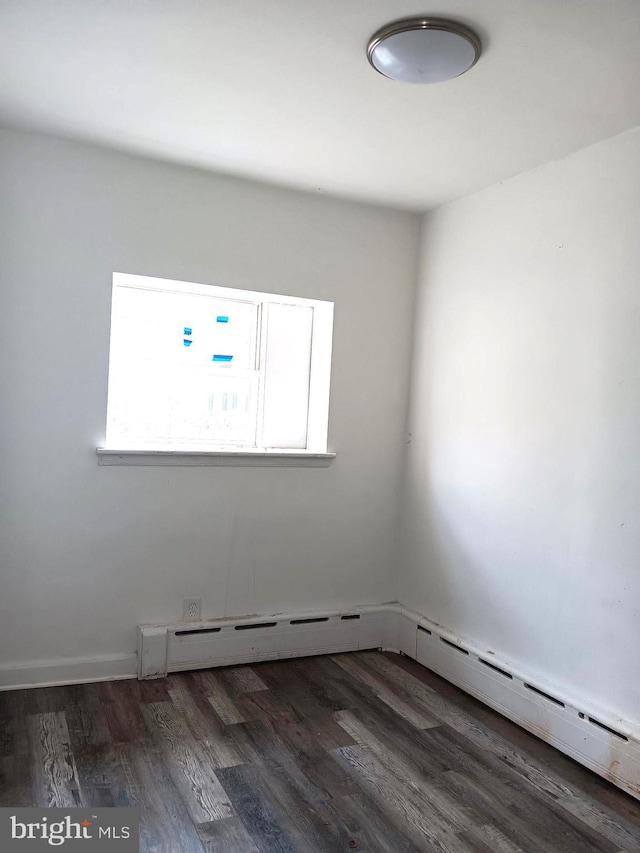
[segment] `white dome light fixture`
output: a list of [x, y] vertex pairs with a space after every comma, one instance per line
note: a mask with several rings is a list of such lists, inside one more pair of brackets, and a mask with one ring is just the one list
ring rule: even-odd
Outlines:
[[437, 83], [457, 77], [469, 70], [479, 59], [482, 47], [476, 32], [461, 24], [450, 20], [435, 18], [408, 18], [386, 25], [371, 36], [367, 49], [368, 60], [375, 70], [390, 79], [410, 83]]

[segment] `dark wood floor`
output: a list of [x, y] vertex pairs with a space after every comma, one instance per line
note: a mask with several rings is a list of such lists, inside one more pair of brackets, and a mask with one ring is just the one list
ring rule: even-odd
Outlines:
[[342, 851], [464, 853], [637, 853], [640, 849], [640, 804], [407, 658], [373, 651], [188, 673], [150, 682], [128, 681], [0, 693], [0, 806], [137, 806], [140, 810], [142, 851], [233, 853], [338, 853]]

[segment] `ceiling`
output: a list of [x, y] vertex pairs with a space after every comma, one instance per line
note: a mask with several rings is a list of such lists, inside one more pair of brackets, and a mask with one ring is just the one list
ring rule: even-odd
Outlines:
[[[324, 193], [414, 209], [428, 209], [640, 125], [640, 0], [333, 0], [1, 0], [0, 5], [0, 123], [76, 138], [219, 171]], [[394, 83], [371, 70], [364, 53], [370, 34], [387, 22], [415, 14], [452, 17], [476, 29], [485, 47], [479, 62], [469, 73], [446, 83], [422, 86]]]

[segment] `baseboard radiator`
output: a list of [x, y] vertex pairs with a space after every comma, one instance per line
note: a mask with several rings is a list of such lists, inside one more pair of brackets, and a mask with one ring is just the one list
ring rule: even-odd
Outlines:
[[159, 626], [138, 626], [138, 677], [142, 679], [163, 677], [172, 672], [228, 665], [367, 649], [381, 649], [406, 654], [640, 800], [640, 727], [617, 719], [610, 712], [568, 699], [561, 693], [454, 635], [420, 615], [398, 604], [362, 607], [342, 612], [303, 613]]

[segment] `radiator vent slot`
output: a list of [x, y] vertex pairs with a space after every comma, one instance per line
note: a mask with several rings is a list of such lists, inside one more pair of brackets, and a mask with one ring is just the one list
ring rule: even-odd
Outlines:
[[591, 717], [588, 717], [589, 722], [613, 735], [626, 742], [628, 742], [628, 737], [621, 733], [615, 730], [595, 719]]
[[361, 618], [359, 614], [349, 614], [347, 615], [343, 615], [341, 616], [341, 620], [358, 620]]
[[238, 631], [241, 630], [250, 630], [264, 628], [274, 627], [279, 623], [275, 622], [260, 622], [262, 623], [257, 623], [241, 624], [234, 626], [234, 630]]
[[565, 703], [553, 696], [530, 684], [525, 682], [524, 685], [526, 688], [559, 706], [565, 708]]
[[440, 637], [440, 640], [452, 648], [463, 654], [468, 655], [469, 653], [468, 651], [455, 643], [450, 641], [443, 637]]
[[220, 627], [214, 627], [212, 628], [189, 629], [181, 630], [177, 630], [174, 632], [176, 636], [192, 635], [207, 634], [217, 633], [221, 631]]
[[302, 618], [290, 620], [289, 624], [294, 625], [308, 624], [315, 623], [327, 622], [330, 617], [311, 617], [309, 618]]
[[503, 676], [507, 678], [512, 679], [513, 677], [510, 673], [506, 671], [494, 664], [482, 658], [478, 658], [479, 662], [497, 672]]
[[417, 626], [417, 627], [419, 631], [421, 631], [429, 635], [433, 634], [432, 633], [431, 630], [428, 629], [420, 625]]

